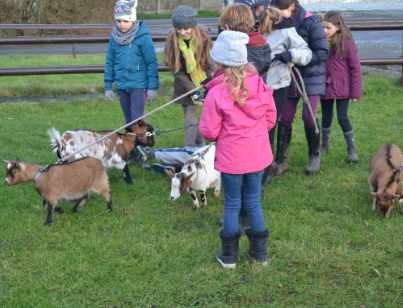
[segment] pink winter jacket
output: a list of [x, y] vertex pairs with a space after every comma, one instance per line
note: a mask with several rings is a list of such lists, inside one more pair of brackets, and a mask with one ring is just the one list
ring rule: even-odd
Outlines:
[[249, 92], [249, 96], [242, 107], [235, 103], [231, 97], [228, 88], [224, 83], [224, 75], [220, 74], [207, 84], [208, 94], [205, 100], [199, 126], [200, 133], [208, 140], [216, 142], [216, 151], [215, 166], [216, 170], [226, 173], [233, 174], [241, 174], [257, 172], [270, 165], [273, 159], [271, 147], [268, 135], [268, 131], [276, 124], [276, 110], [271, 90], [265, 84], [260, 76], [256, 74], [248, 75], [245, 80], [245, 85]]

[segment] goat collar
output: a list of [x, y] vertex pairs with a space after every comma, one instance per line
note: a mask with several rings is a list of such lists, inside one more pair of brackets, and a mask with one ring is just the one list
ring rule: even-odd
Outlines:
[[49, 169], [50, 165], [45, 165], [47, 166], [43, 166], [39, 168], [37, 173], [36, 174], [33, 179], [35, 181], [44, 173]]

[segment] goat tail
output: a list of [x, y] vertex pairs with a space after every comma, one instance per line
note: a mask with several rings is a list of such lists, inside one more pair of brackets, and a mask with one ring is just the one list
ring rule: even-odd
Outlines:
[[61, 158], [62, 142], [62, 137], [59, 131], [52, 127], [47, 131], [49, 136], [50, 136], [50, 140], [53, 153], [54, 152], [57, 154], [58, 158]]

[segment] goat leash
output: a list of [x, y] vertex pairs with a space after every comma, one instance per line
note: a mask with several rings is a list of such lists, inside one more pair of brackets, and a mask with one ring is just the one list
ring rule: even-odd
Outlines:
[[[309, 111], [310, 114], [315, 126], [315, 132], [318, 136], [319, 132], [319, 128], [314, 114], [310, 103], [309, 97], [308, 97], [304, 81], [300, 72], [298, 68], [297, 68], [293, 65], [289, 65], [289, 71], [290, 69], [291, 76], [297, 89]], [[296, 74], [298, 76], [298, 80], [296, 76]]]
[[160, 135], [165, 133], [169, 133], [177, 131], [184, 130], [188, 128], [197, 126], [197, 124], [190, 124], [192, 125], [188, 125], [183, 127], [169, 129], [165, 130], [161, 130], [157, 129], [155, 131], [155, 135], [159, 136]]
[[97, 139], [93, 142], [87, 145], [75, 152], [57, 161], [58, 162], [69, 160], [71, 158], [94, 145], [108, 138], [112, 135], [129, 126], [165, 108], [170, 105], [191, 94], [203, 88], [202, 86], [199, 86], [185, 93], [166, 103], [141, 116], [136, 119], [113, 131]]

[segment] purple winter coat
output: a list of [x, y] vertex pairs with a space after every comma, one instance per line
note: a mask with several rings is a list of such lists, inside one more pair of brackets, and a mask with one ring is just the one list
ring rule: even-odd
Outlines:
[[362, 92], [361, 67], [356, 46], [352, 40], [346, 40], [344, 44], [345, 52], [345, 56], [343, 57], [338, 53], [332, 52], [326, 63], [326, 93], [323, 99], [360, 99]]

